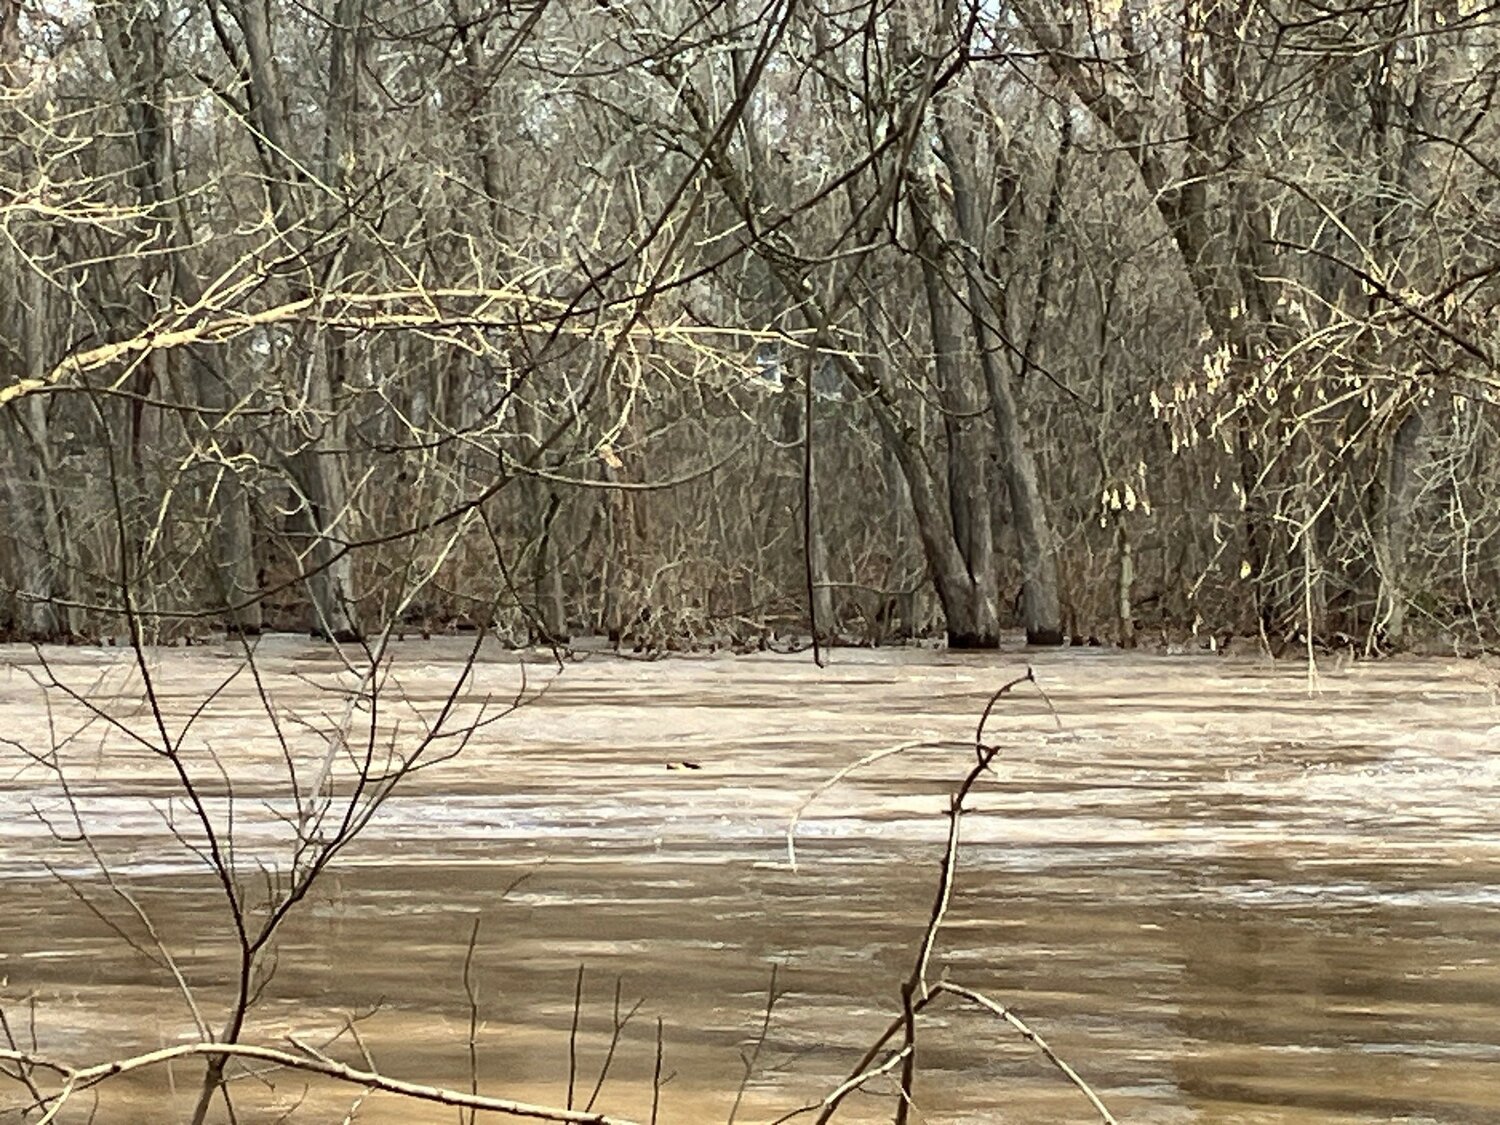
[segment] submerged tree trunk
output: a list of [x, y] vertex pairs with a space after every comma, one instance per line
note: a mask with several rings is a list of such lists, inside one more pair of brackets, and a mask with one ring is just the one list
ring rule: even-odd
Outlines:
[[781, 368], [782, 402], [778, 412], [780, 444], [796, 456], [795, 466], [791, 471], [796, 482], [796, 499], [788, 505], [789, 509], [801, 510], [806, 534], [804, 568], [811, 589], [810, 630], [822, 641], [831, 639], [836, 628], [834, 599], [830, 576], [827, 537], [819, 511], [816, 469], [816, 449], [809, 451], [805, 443], [813, 440], [811, 420], [805, 416], [811, 399], [808, 382], [814, 378], [814, 372], [805, 364], [783, 364]]
[[975, 596], [976, 586], [952, 527], [951, 518], [914, 432], [904, 422], [892, 403], [881, 395], [890, 384], [881, 359], [871, 355], [862, 366], [847, 358], [841, 360], [852, 382], [870, 389], [867, 395], [877, 426], [903, 477], [934, 590], [942, 608], [949, 645], [960, 648], [997, 647], [999, 639], [993, 600], [989, 609]]
[[[561, 644], [570, 640], [563, 577], [553, 529], [561, 497], [544, 479], [525, 475], [519, 483], [524, 538], [530, 538], [533, 550], [529, 579], [529, 604], [527, 617], [532, 641], [541, 644]], [[520, 390], [512, 398], [517, 428], [528, 449], [522, 463], [529, 465], [545, 455], [541, 448], [544, 438], [540, 416]]]
[[4, 472], [8, 515], [6, 530], [13, 546], [16, 570], [10, 582], [16, 603], [16, 629], [21, 638], [32, 641], [56, 641], [72, 635], [69, 611], [58, 600], [61, 588], [61, 561], [67, 542], [53, 494], [48, 425], [44, 401], [36, 396], [27, 396], [0, 409], [0, 446], [4, 451], [0, 472]]
[[[345, 341], [330, 336], [321, 361], [311, 346], [296, 373], [306, 392], [300, 415], [291, 420], [296, 449], [283, 463], [302, 504], [297, 517], [307, 541], [296, 554], [311, 604], [310, 633], [329, 639], [354, 639], [360, 634], [352, 612], [358, 598], [352, 557], [346, 546], [353, 515], [342, 463], [347, 455], [342, 389], [348, 366]], [[268, 20], [269, 9], [257, 0], [234, 0], [230, 7], [242, 38], [242, 57], [229, 60], [244, 69], [249, 117], [260, 136], [257, 145], [264, 171], [263, 183], [274, 224], [286, 246], [295, 247], [302, 238], [305, 175], [297, 163]], [[321, 166], [324, 184], [337, 196], [318, 208], [328, 221], [339, 221], [358, 143], [357, 116], [360, 66], [358, 57], [364, 34], [364, 0], [337, 0], [330, 28], [329, 76]], [[304, 293], [327, 284], [343, 255], [315, 275], [311, 262], [301, 262]]]
[[[57, 640], [73, 635], [72, 613], [62, 601], [73, 547], [63, 523], [56, 493], [55, 469], [46, 398], [26, 394], [0, 406], [0, 472], [4, 473], [8, 514], [6, 530], [12, 541], [15, 571], [9, 583], [16, 605], [16, 630], [28, 640]], [[0, 242], [0, 362], [17, 375], [35, 379], [43, 374], [46, 362], [44, 335], [47, 290], [38, 268], [24, 260], [38, 240], [19, 221]], [[9, 91], [23, 90], [29, 79], [21, 70], [20, 5], [6, 5], [0, 12], [0, 86]], [[18, 143], [15, 166], [6, 169], [19, 184], [29, 178], [36, 164], [31, 151]], [[26, 134], [24, 115], [7, 107], [3, 115], [4, 130], [18, 139]]]
[[938, 230], [935, 194], [919, 175], [909, 176], [917, 247], [930, 328], [936, 381], [948, 446], [946, 456], [948, 513], [954, 541], [965, 566], [945, 601], [964, 606], [961, 623], [949, 622], [948, 639], [951, 648], [982, 648], [999, 646], [997, 579], [989, 496], [986, 434], [973, 378], [965, 369], [963, 337], [958, 324], [958, 311], [946, 272], [947, 259]]
[[[494, 253], [494, 265], [504, 282], [510, 282], [507, 271], [520, 269], [504, 204], [507, 197], [503, 171], [504, 155], [494, 122], [499, 111], [494, 94], [489, 52], [483, 40], [486, 24], [477, 20], [471, 0], [450, 0], [450, 8], [457, 23], [472, 106], [466, 125], [484, 192]], [[554, 529], [562, 495], [544, 479], [523, 472], [516, 484], [524, 540], [529, 538], [533, 552], [524, 598], [528, 603], [526, 615], [532, 641], [545, 644], [565, 643], [570, 639], [566, 592]], [[544, 467], [548, 461], [542, 415], [533, 400], [541, 391], [541, 387], [517, 385], [509, 389], [516, 426], [523, 448], [522, 467]], [[612, 619], [617, 611], [612, 606], [604, 616]], [[536, 364], [527, 367], [535, 382]], [[617, 621], [609, 630], [616, 632], [621, 626]]]
[[[796, 305], [812, 331], [812, 346], [832, 357], [873, 415], [881, 439], [892, 452], [905, 478], [918, 532], [933, 584], [943, 610], [950, 642], [962, 647], [998, 645], [993, 613], [973, 597], [974, 585], [967, 560], [960, 548], [942, 492], [911, 427], [905, 422], [880, 355], [851, 356], [834, 330], [831, 316], [802, 272], [797, 255], [766, 239], [755, 239], [748, 248], [766, 264], [788, 300]], [[682, 86], [682, 95], [708, 157], [707, 167], [732, 205], [744, 216], [755, 216], [757, 210], [743, 173], [715, 138], [714, 119], [698, 90], [689, 82]], [[880, 208], [869, 209], [879, 220]]]
[[1420, 588], [1411, 573], [1410, 550], [1417, 498], [1420, 492], [1420, 443], [1423, 431], [1423, 417], [1420, 404], [1414, 404], [1394, 432], [1384, 459], [1376, 533], [1377, 541], [1376, 559], [1379, 576], [1379, 592], [1376, 627], [1388, 644], [1398, 648], [1406, 641], [1406, 621], [1410, 597]]
[[1116, 614], [1117, 644], [1122, 648], [1135, 648], [1137, 641], [1132, 596], [1135, 573], [1133, 547], [1124, 520], [1116, 520]]
[[[314, 567], [309, 586], [313, 602], [315, 634], [338, 641], [357, 639], [360, 634], [355, 612], [358, 593], [353, 569], [354, 555], [346, 548], [354, 520], [347, 480], [348, 416], [345, 389], [351, 370], [349, 340], [335, 330], [326, 335], [324, 371], [310, 381], [314, 416], [323, 418], [322, 437], [302, 460], [314, 541], [312, 556]], [[323, 178], [334, 194], [325, 205], [325, 226], [334, 227], [347, 201], [352, 171], [360, 153], [359, 93], [365, 33], [365, 0], [336, 0], [330, 32], [329, 80], [325, 119]], [[338, 265], [353, 273], [345, 254], [336, 255]]]
[[1022, 573], [1021, 614], [1029, 645], [1058, 645], [1063, 643], [1061, 604], [1054, 543], [1035, 459], [1028, 437], [1009, 363], [1002, 361], [1005, 347], [994, 318], [999, 314], [979, 257], [984, 244], [968, 166], [945, 128], [941, 154], [950, 174], [953, 196], [952, 207], [960, 243], [959, 255], [964, 273], [973, 329], [1000, 454], [1000, 466], [1010, 503], [1012, 524], [1016, 533]]
[[315, 371], [308, 384], [312, 392], [307, 405], [318, 435], [292, 462], [295, 477], [303, 493], [299, 515], [307, 540], [302, 562], [311, 604], [310, 634], [315, 637], [342, 642], [357, 640], [360, 635], [354, 614], [356, 599], [352, 553], [347, 546], [352, 513], [341, 461], [346, 444], [347, 427], [339, 399], [348, 363], [343, 342], [330, 337], [326, 348], [321, 372], [316, 352], [306, 362]]
[[[161, 21], [168, 19], [167, 7], [154, 14], [147, 5], [100, 8], [100, 25], [114, 77], [127, 98], [127, 114], [138, 162], [134, 179], [147, 225], [147, 242], [160, 253], [144, 257], [143, 268], [152, 275], [152, 291], [163, 287], [184, 308], [201, 303], [204, 290], [184, 254], [196, 242], [183, 197], [175, 190], [172, 124], [166, 110], [165, 36]], [[230, 372], [220, 348], [193, 349], [184, 359], [163, 351], [152, 357], [164, 364], [187, 362], [193, 372], [197, 400], [205, 409], [205, 433], [196, 436], [211, 478], [197, 486], [196, 494], [209, 509], [204, 515], [211, 529], [205, 552], [211, 590], [221, 609], [223, 624], [231, 630], [249, 635], [260, 632], [263, 622], [248, 493], [235, 466], [243, 448], [230, 415], [234, 402]]]
[[[1245, 161], [1239, 138], [1249, 127], [1250, 109], [1235, 102], [1252, 84], [1234, 11], [1189, 3], [1183, 9], [1179, 67], [1174, 80], [1184, 129], [1182, 167], [1175, 176], [1167, 164], [1168, 148], [1151, 140], [1148, 120], [1112, 92], [1103, 77], [1070, 48], [1067, 22], [1051, 19], [1039, 0], [1016, 0], [1016, 16], [1064, 86], [1130, 156], [1176, 248], [1180, 264], [1210, 331], [1204, 354], [1219, 348], [1231, 389], [1249, 395], [1257, 361], [1251, 314], [1261, 310], [1260, 332], [1269, 332], [1275, 302], [1269, 293], [1273, 272], [1257, 267], [1266, 215], [1256, 187], [1243, 178], [1236, 183], [1231, 206], [1215, 208], [1209, 188]], [[1231, 431], [1244, 500], [1242, 523], [1246, 567], [1258, 626], [1267, 630], [1287, 617], [1274, 580], [1288, 569], [1272, 556], [1276, 515], [1266, 502], [1264, 485], [1269, 456], [1241, 408]], [[1159, 76], [1146, 74], [1132, 43], [1125, 52], [1142, 88], [1151, 88]], [[1126, 20], [1121, 34], [1131, 34]]]

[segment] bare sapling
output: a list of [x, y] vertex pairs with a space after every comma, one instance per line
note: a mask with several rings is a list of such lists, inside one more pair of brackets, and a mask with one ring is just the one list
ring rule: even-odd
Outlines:
[[1061, 720], [1030, 666], [1024, 674], [1005, 683], [991, 695], [980, 716], [972, 743], [929, 741], [901, 743], [866, 754], [821, 783], [796, 809], [787, 829], [788, 862], [796, 869], [795, 835], [800, 818], [812, 802], [857, 771], [887, 758], [915, 749], [971, 750], [974, 762], [950, 796], [947, 810], [948, 828], [930, 914], [918, 942], [911, 969], [899, 988], [900, 1009], [844, 1079], [817, 1102], [803, 1105], [777, 1118], [774, 1125], [812, 1115], [818, 1125], [832, 1120], [849, 1095], [879, 1079], [896, 1076], [895, 1124], [906, 1125], [915, 1103], [922, 1015], [944, 996], [959, 999], [1004, 1021], [1037, 1049], [1083, 1095], [1104, 1125], [1115, 1125], [1116, 1120], [1092, 1087], [1054, 1050], [1039, 1033], [1007, 1005], [932, 970], [939, 941], [953, 898], [962, 852], [961, 825], [970, 798], [982, 778], [991, 772], [1002, 747], [986, 740], [986, 731], [999, 702], [1021, 685], [1030, 685], [1040, 696], [1060, 730]]
[[[254, 643], [243, 639], [233, 667], [202, 697], [183, 707], [159, 686], [159, 655], [145, 643], [138, 615], [130, 615], [128, 690], [102, 691], [102, 680], [80, 687], [55, 668], [41, 648], [29, 673], [43, 698], [51, 744], [40, 750], [19, 739], [5, 739], [57, 800], [32, 806], [56, 844], [82, 849], [94, 874], [86, 878], [56, 866], [48, 867], [59, 884], [118, 939], [169, 977], [197, 1032], [190, 1042], [100, 1062], [75, 1064], [39, 1052], [33, 1012], [29, 1040], [7, 1015], [0, 1023], [2, 1075], [23, 1088], [22, 1121], [52, 1122], [74, 1100], [113, 1076], [199, 1058], [204, 1070], [188, 1121], [202, 1125], [218, 1101], [232, 1120], [231, 1081], [246, 1073], [286, 1068], [400, 1096], [481, 1111], [550, 1120], [603, 1123], [620, 1120], [592, 1109], [609, 1066], [606, 1060], [586, 1108], [547, 1107], [481, 1093], [476, 1072], [466, 1092], [383, 1075], [374, 1064], [351, 1021], [346, 1030], [363, 1055], [360, 1067], [337, 1061], [304, 1036], [288, 1036], [284, 1043], [253, 1042], [254, 1011], [276, 972], [278, 935], [341, 854], [353, 846], [382, 807], [412, 776], [462, 754], [478, 734], [539, 694], [528, 685], [524, 662], [515, 693], [502, 700], [472, 696], [483, 632], [469, 645], [445, 695], [434, 704], [409, 697], [392, 662], [389, 628], [371, 640], [343, 647], [336, 681], [313, 681], [332, 703], [312, 716], [283, 705], [261, 670]], [[171, 934], [153, 919], [78, 798], [76, 749], [92, 736], [102, 750], [123, 745], [146, 757], [170, 783], [170, 798], [162, 803], [162, 850], [174, 849], [211, 877], [218, 903], [216, 933]], [[240, 793], [242, 761], [221, 754], [197, 729], [230, 688], [248, 677], [259, 713], [259, 737], [272, 745], [279, 781], [271, 795]], [[233, 966], [227, 1000], [216, 1010], [206, 995], [220, 989], [182, 966], [180, 949], [224, 940]], [[477, 1022], [471, 947], [464, 982]], [[268, 827], [277, 841], [273, 850], [262, 843]]]

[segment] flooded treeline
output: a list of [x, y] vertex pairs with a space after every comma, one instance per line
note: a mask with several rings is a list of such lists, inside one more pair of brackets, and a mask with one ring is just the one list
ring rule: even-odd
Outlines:
[[1500, 152], [1491, 104], [1500, 78], [1500, 36], [1474, 5], [1076, 4], [628, 4], [231, 0], [53, 6], [1, 5], [0, 474], [0, 630], [36, 638], [111, 634], [130, 608], [152, 635], [288, 626], [344, 636], [397, 620], [432, 629], [491, 623], [515, 641], [604, 633], [648, 646], [808, 632], [868, 642], [931, 634], [980, 647], [1019, 627], [1040, 644], [1075, 636], [1125, 643], [1231, 632], [1394, 646], [1427, 636], [1484, 644], [1497, 626], [1500, 473], [1494, 411]]

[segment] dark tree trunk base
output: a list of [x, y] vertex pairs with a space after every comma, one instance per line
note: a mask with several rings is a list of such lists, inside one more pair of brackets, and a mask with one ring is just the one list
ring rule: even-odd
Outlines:
[[7, 643], [20, 642], [35, 645], [72, 645], [84, 643], [83, 639], [70, 632], [58, 630], [48, 631], [0, 632], [0, 639]]
[[1061, 629], [1027, 629], [1027, 645], [1039, 647], [1050, 646], [1061, 646], [1064, 642], [1064, 636]]
[[950, 650], [990, 650], [999, 648], [1000, 641], [998, 636], [966, 632], [955, 632], [950, 630], [947, 634], [947, 645]]

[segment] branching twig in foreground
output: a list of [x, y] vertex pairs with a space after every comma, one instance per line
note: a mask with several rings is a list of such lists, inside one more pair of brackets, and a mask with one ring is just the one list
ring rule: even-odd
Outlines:
[[933, 993], [945, 992], [965, 998], [1005, 1020], [1038, 1049], [1091, 1103], [1105, 1125], [1118, 1125], [1117, 1121], [1086, 1081], [1068, 1064], [1056, 1054], [1044, 1039], [1010, 1009], [974, 990], [946, 981], [941, 981], [933, 986]]
[[[1117, 1125], [1114, 1118], [1086, 1082], [1052, 1050], [1043, 1039], [1009, 1009], [972, 990], [946, 981], [931, 982], [928, 975], [932, 957], [952, 899], [961, 846], [960, 825], [968, 796], [983, 775], [990, 770], [1001, 747], [985, 741], [986, 728], [999, 701], [1023, 683], [1034, 686], [1060, 729], [1061, 722], [1053, 703], [1028, 666], [1026, 673], [1007, 682], [991, 695], [979, 719], [972, 744], [977, 757], [950, 798], [948, 838], [942, 855], [936, 896], [911, 971], [901, 987], [901, 1011], [865, 1053], [851, 1075], [819, 1103], [797, 1109], [779, 1119], [777, 1125], [808, 1112], [817, 1112], [816, 1125], [823, 1125], [832, 1118], [847, 1095], [870, 1080], [900, 1066], [900, 1097], [895, 1118], [897, 1125], [905, 1125], [912, 1106], [917, 1057], [917, 1017], [943, 993], [960, 996], [1007, 1020], [1085, 1095], [1106, 1125]], [[882, 758], [921, 746], [952, 745], [937, 743], [908, 743], [876, 751], [840, 770], [811, 793], [798, 808], [788, 829], [788, 850], [795, 866], [792, 844], [797, 823], [808, 804], [856, 770]], [[900, 1035], [900, 1044], [882, 1061], [876, 1062], [887, 1044]]]
[[198, 1042], [176, 1046], [78, 1069], [15, 1049], [0, 1049], [0, 1061], [12, 1062], [28, 1068], [49, 1071], [62, 1077], [62, 1089], [48, 1099], [52, 1104], [38, 1125], [53, 1121], [66, 1101], [74, 1094], [115, 1076], [190, 1056], [249, 1059], [318, 1074], [355, 1085], [421, 1101], [485, 1111], [515, 1117], [583, 1125], [637, 1125], [630, 1120], [589, 1111], [578, 1111], [447, 1089], [390, 1078], [373, 1071], [356, 1069], [316, 1052], [303, 1055], [251, 1044]]

